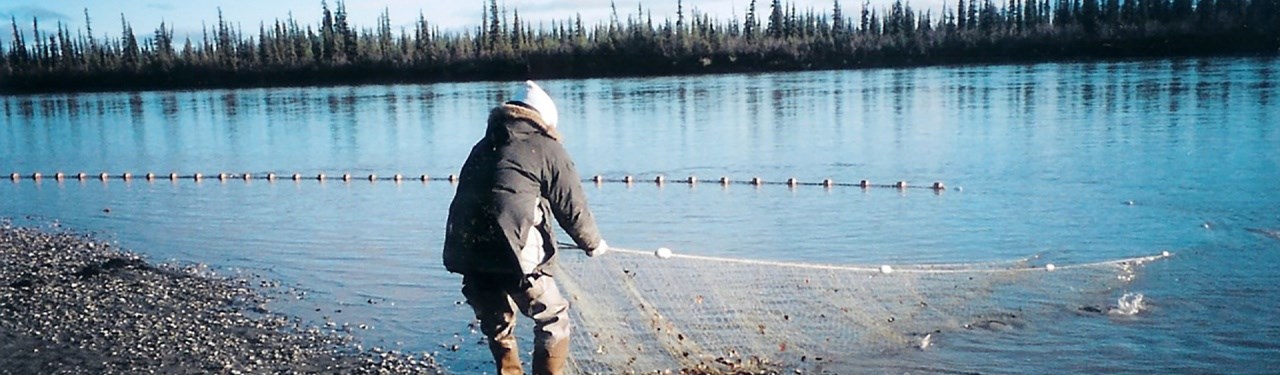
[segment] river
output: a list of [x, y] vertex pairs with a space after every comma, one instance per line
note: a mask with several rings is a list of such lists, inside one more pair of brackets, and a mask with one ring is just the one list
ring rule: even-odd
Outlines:
[[[1148, 266], [1123, 292], [1142, 293], [1146, 308], [1132, 316], [1103, 318], [1080, 316], [993, 340], [940, 340], [927, 351], [903, 358], [950, 371], [1035, 373], [1275, 373], [1280, 367], [1280, 187], [1280, 60], [1255, 57], [915, 68], [706, 76], [543, 81], [558, 103], [564, 141], [582, 176], [635, 177], [637, 183], [585, 183], [605, 238], [614, 246], [643, 250], [664, 246], [685, 254], [824, 264], [922, 264], [1002, 261], [1036, 255], [1064, 265], [1171, 252], [1176, 255]], [[354, 333], [368, 344], [414, 352], [435, 352], [448, 369], [465, 373], [488, 369], [487, 355], [467, 327], [471, 312], [461, 301], [460, 278], [443, 270], [439, 253], [453, 184], [436, 178], [456, 173], [483, 129], [488, 112], [516, 86], [506, 82], [4, 96], [0, 130], [0, 215], [97, 234], [157, 261], [207, 264], [217, 272], [258, 274], [307, 293], [303, 299], [275, 301], [274, 308], [310, 319], [369, 326]], [[739, 182], [755, 177], [774, 183], [796, 178], [800, 186], [716, 183], [723, 176]], [[876, 185], [906, 181], [909, 189], [847, 186], [865, 179]], [[253, 174], [253, 180], [218, 180], [218, 173]], [[830, 177], [837, 187], [811, 185]], [[947, 190], [921, 188], [939, 181]], [[528, 320], [518, 329], [527, 339]], [[696, 175], [696, 185], [679, 182]]]

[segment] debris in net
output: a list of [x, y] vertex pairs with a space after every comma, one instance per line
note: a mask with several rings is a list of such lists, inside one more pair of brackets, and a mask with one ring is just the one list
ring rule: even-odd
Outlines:
[[1126, 293], [1118, 299], [1116, 307], [1109, 309], [1108, 313], [1116, 315], [1135, 315], [1142, 311], [1145, 307], [1143, 300], [1144, 300], [1144, 295], [1140, 293]]
[[918, 344], [919, 349], [924, 350], [928, 348], [931, 344], [932, 334], [927, 334], [920, 340], [919, 345]]
[[1096, 314], [1100, 314], [1104, 313], [1104, 309], [1099, 306], [1094, 305], [1090, 306], [1082, 306], [1078, 307], [1078, 311], [1087, 313]]
[[272, 313], [264, 307], [268, 298], [245, 279], [214, 277], [201, 266], [153, 265], [134, 254], [114, 250], [83, 235], [13, 227], [6, 221], [0, 232], [0, 307], [0, 363], [5, 364], [0, 373], [270, 373], [440, 374], [433, 355], [407, 355], [392, 351], [366, 351], [350, 336], [302, 323], [300, 319]]
[[[1280, 240], [1280, 230], [1275, 230], [1260, 228], [1246, 228], [1246, 232], [1247, 231], [1277, 240]], [[1168, 256], [1166, 251], [1163, 255]]]

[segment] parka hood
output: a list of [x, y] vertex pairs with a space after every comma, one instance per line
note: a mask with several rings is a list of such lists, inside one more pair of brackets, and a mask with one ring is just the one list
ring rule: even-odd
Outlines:
[[524, 138], [536, 134], [540, 134], [557, 141], [561, 139], [560, 135], [556, 129], [547, 125], [537, 111], [517, 104], [508, 103], [497, 107], [492, 110], [488, 119], [488, 124], [485, 137], [497, 143], [504, 143], [510, 140]]

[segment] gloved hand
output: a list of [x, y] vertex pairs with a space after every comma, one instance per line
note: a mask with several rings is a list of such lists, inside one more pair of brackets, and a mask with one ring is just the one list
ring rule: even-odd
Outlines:
[[587, 256], [593, 257], [605, 254], [609, 251], [609, 246], [606, 241], [602, 239], [597, 246], [593, 249], [586, 249], [585, 251]]

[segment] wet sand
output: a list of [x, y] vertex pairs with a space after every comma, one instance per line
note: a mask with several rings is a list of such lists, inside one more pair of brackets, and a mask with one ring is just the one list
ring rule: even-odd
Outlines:
[[155, 264], [84, 235], [17, 227], [0, 222], [0, 374], [205, 373], [269, 373], [440, 374], [433, 358], [365, 349], [349, 335], [304, 324], [301, 320], [271, 312], [267, 306], [269, 291], [260, 290], [248, 279], [212, 276], [198, 267]]

